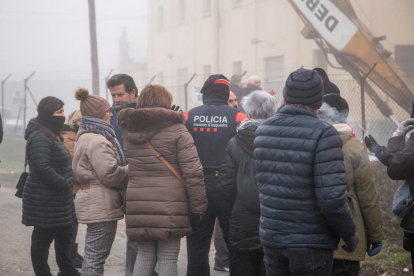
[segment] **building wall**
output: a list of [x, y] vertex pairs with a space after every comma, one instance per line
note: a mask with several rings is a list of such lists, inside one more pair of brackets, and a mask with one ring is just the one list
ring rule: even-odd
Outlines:
[[[241, 61], [243, 71], [247, 71], [244, 81], [251, 75], [258, 75], [265, 79], [269, 75], [282, 82], [290, 72], [300, 67], [313, 68], [318, 60], [315, 56], [319, 48], [313, 40], [306, 40], [300, 33], [304, 25], [287, 0], [150, 0], [149, 5], [149, 76], [163, 72], [163, 80], [154, 79], [154, 83], [160, 81], [169, 88], [178, 104], [184, 105], [183, 89], [185, 80], [189, 80], [193, 73], [197, 74], [190, 84], [202, 85], [208, 76], [204, 75], [206, 65], [211, 67], [211, 73], [222, 73], [229, 78], [233, 73], [233, 62]], [[388, 51], [394, 52], [395, 45], [414, 45], [414, 16], [414, 1], [410, 0], [391, 1], [387, 0], [369, 0], [363, 1], [351, 0], [352, 5], [361, 21], [377, 36], [386, 35], [388, 40], [381, 42]], [[328, 73], [335, 79], [350, 79], [349, 75], [341, 70], [336, 70], [328, 66]], [[283, 60], [282, 68], [275, 68], [275, 74], [266, 73], [267, 65], [279, 64]], [[163, 29], [157, 29], [159, 7], [163, 7]], [[184, 20], [179, 21], [181, 2], [185, 7]], [[206, 13], [204, 7], [205, 1], [210, 2], [211, 13]], [[250, 41], [255, 38], [266, 42], [253, 45]], [[178, 76], [185, 68], [187, 72], [185, 76]], [[189, 108], [197, 104], [189, 102]], [[270, 58], [266, 66], [266, 58]]]

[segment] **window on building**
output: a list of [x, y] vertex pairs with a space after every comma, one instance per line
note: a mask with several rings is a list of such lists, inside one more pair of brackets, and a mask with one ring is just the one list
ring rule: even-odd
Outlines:
[[206, 16], [211, 14], [211, 0], [203, 0], [203, 15]]
[[327, 60], [324, 54], [323, 50], [319, 49], [315, 49], [317, 50], [313, 50], [313, 67], [316, 68], [321, 68], [327, 71], [328, 65]]
[[157, 30], [160, 31], [163, 29], [163, 20], [164, 22], [163, 13], [163, 6], [159, 6], [158, 8], [157, 19]]
[[211, 65], [207, 65], [203, 66], [203, 76], [206, 80], [211, 74]]
[[237, 7], [242, 5], [242, 0], [232, 0], [232, 3], [233, 7]]
[[162, 72], [158, 72], [157, 77], [157, 82], [159, 85], [163, 85], [164, 87], [164, 73]]
[[399, 65], [404, 72], [411, 75], [414, 74], [414, 45], [395, 45], [395, 60]]
[[232, 64], [232, 70], [233, 74], [236, 74], [241, 75], [242, 73], [242, 61], [234, 61]]
[[177, 97], [174, 97], [175, 104], [177, 104], [183, 107], [185, 106], [185, 90], [184, 86], [185, 84], [189, 79], [188, 72], [187, 68], [179, 68], [181, 69], [177, 69], [177, 87], [176, 91], [177, 93]]
[[185, 0], [179, 0], [178, 15], [178, 23], [181, 24], [185, 22]]
[[265, 74], [266, 74], [265, 78], [265, 82], [279, 81], [284, 79], [284, 68], [283, 70], [284, 65], [284, 56], [273, 56], [275, 57], [271, 57], [265, 58], [265, 65], [266, 69]]

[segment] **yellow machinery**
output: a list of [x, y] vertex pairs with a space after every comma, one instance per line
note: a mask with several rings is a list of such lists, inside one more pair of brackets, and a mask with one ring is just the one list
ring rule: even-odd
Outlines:
[[[413, 91], [413, 87], [398, 76], [403, 73], [399, 66], [391, 57], [391, 53], [384, 49], [380, 42], [385, 36], [379, 37], [375, 37], [363, 23], [358, 18], [349, 0], [288, 0], [305, 24], [305, 28], [301, 32], [304, 37], [308, 39], [314, 39], [318, 46], [323, 50], [330, 65], [335, 68], [329, 61], [328, 54], [332, 54], [345, 71], [348, 71], [358, 83], [369, 71], [376, 64], [368, 78], [380, 88], [399, 105], [409, 113], [411, 112], [411, 105], [414, 99]], [[365, 90], [384, 116], [393, 118], [392, 111], [388, 106], [378, 95], [370, 85], [366, 82]]]

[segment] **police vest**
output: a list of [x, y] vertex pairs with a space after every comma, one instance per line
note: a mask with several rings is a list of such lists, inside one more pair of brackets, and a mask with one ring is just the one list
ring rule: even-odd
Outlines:
[[246, 118], [246, 116], [233, 107], [228, 106], [226, 102], [222, 103], [220, 100], [214, 99], [205, 101], [207, 102], [203, 105], [192, 109], [190, 111], [184, 112], [186, 116], [186, 127], [192, 136], [199, 155], [199, 157], [205, 173], [211, 172], [212, 173], [220, 169], [226, 148], [231, 138], [235, 136], [237, 125]]

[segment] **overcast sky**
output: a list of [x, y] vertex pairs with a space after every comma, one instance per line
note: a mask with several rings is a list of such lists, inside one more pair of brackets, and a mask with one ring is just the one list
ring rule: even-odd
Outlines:
[[[68, 77], [83, 77], [91, 75], [88, 11], [88, 0], [0, 0], [0, 79], [13, 72], [13, 79], [23, 78], [35, 70], [37, 79]], [[117, 69], [119, 62], [119, 49], [118, 40], [122, 34], [123, 29], [126, 28], [130, 47], [130, 53], [136, 62], [145, 62], [147, 54], [147, 23], [146, 19], [147, 9], [146, 0], [97, 0], [96, 5], [98, 53], [101, 78], [105, 76], [111, 68]]]

